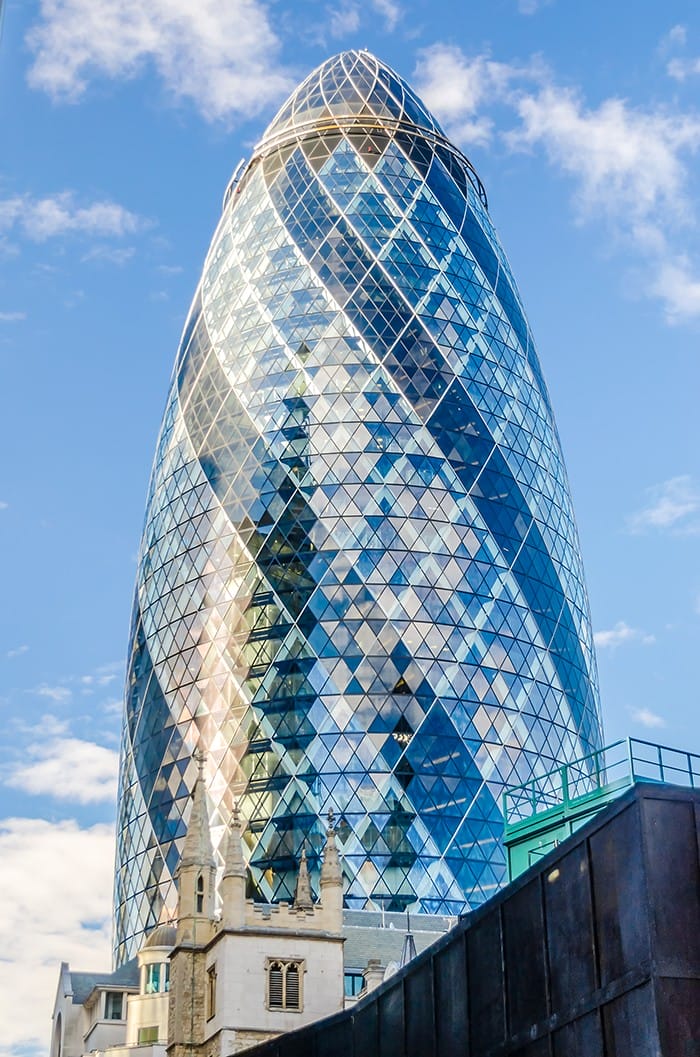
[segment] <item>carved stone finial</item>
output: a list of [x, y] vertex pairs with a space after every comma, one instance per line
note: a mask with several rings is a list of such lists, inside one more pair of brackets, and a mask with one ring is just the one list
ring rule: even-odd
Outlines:
[[226, 845], [223, 877], [233, 877], [246, 878], [246, 873], [245, 863], [242, 850], [241, 831], [241, 819], [237, 801], [235, 800], [229, 825]]
[[211, 841], [206, 794], [206, 782], [204, 774], [206, 755], [195, 750], [193, 757], [198, 765], [198, 775], [195, 781], [192, 796], [193, 802], [183, 848], [180, 864], [180, 869], [187, 865], [214, 866], [215, 862]]
[[314, 905], [311, 890], [305, 847], [302, 847], [297, 882], [294, 899], [294, 907], [298, 909], [308, 910], [313, 908]]
[[327, 835], [320, 878], [320, 884], [322, 888], [328, 885], [338, 885], [342, 887], [342, 875], [336, 842], [336, 832], [334, 826], [334, 815], [332, 809], [328, 811], [328, 824]]

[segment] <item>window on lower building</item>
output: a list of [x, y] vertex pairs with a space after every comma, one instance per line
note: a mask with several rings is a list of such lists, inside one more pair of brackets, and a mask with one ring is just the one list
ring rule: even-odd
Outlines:
[[207, 968], [207, 1019], [212, 1018], [216, 1012], [216, 990], [217, 978], [216, 963]]
[[167, 962], [162, 965], [163, 972], [162, 976], [163, 980], [163, 992], [169, 992], [170, 988], [170, 964], [171, 963]]
[[157, 1042], [159, 1037], [159, 1029], [157, 1025], [138, 1028], [138, 1044], [145, 1044]]
[[302, 998], [302, 988], [304, 968], [303, 961], [289, 961], [281, 960], [268, 960], [267, 967], [267, 1005], [270, 1010], [278, 1010], [301, 1011], [303, 1007]]
[[145, 989], [145, 994], [151, 994], [158, 993], [160, 989], [160, 974], [161, 968], [160, 964], [150, 964], [146, 966]]
[[123, 993], [117, 993], [107, 992], [105, 996], [105, 1020], [123, 1020]]
[[346, 972], [344, 975], [344, 993], [346, 997], [356, 997], [361, 991], [365, 983], [363, 973]]

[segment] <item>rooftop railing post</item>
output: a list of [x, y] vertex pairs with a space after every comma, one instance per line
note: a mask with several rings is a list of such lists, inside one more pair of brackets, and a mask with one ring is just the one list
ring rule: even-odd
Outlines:
[[560, 768], [562, 792], [562, 800], [565, 807], [567, 807], [569, 803], [568, 776], [568, 767], [565, 765]]
[[629, 775], [632, 783], [634, 783], [636, 779], [633, 750], [632, 745], [632, 739], [628, 737], [626, 740]]
[[659, 770], [659, 776], [662, 783], [664, 780], [664, 770], [662, 750], [662, 746], [658, 744], [657, 749], [658, 764]]

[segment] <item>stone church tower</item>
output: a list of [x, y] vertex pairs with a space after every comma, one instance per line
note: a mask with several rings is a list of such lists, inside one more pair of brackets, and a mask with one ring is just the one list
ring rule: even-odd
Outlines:
[[178, 873], [179, 908], [175, 945], [170, 955], [170, 984], [167, 1057], [227, 1057], [264, 1040], [321, 1018], [343, 1009], [342, 877], [331, 816], [320, 877], [320, 901], [313, 900], [305, 853], [301, 854], [294, 903], [256, 904], [246, 898], [246, 871], [242, 848], [242, 823], [235, 807], [225, 845], [225, 862], [221, 888], [221, 918], [215, 916], [215, 864], [209, 827], [202, 759], [196, 784], [191, 816]]

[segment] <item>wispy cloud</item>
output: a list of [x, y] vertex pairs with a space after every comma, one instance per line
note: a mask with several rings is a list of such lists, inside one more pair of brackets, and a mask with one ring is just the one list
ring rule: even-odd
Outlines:
[[646, 490], [647, 504], [640, 510], [629, 517], [627, 523], [629, 531], [636, 533], [652, 530], [669, 531], [679, 534], [696, 534], [700, 529], [700, 492], [690, 475], [678, 475]]
[[[558, 85], [550, 69], [536, 59], [523, 66], [494, 61], [488, 54], [469, 56], [453, 45], [436, 44], [420, 53], [414, 76], [420, 91], [454, 138], [466, 145], [495, 139], [512, 152], [542, 151], [554, 169], [565, 175], [572, 182], [574, 207], [579, 221], [605, 223], [614, 242], [633, 248], [644, 269], [639, 280], [644, 292], [660, 299], [670, 324], [700, 316], [700, 270], [685, 248], [696, 221], [689, 160], [700, 148], [700, 113], [674, 105], [664, 108], [632, 104], [625, 99], [609, 98], [592, 107], [578, 90]], [[497, 131], [494, 115], [501, 117]]]
[[44, 683], [36, 687], [31, 691], [39, 696], [47, 698], [57, 703], [64, 703], [70, 700], [72, 695], [72, 691], [64, 685], [51, 685]]
[[338, 39], [356, 31], [360, 25], [360, 10], [356, 3], [346, 2], [326, 8], [329, 17], [328, 26], [328, 31], [331, 37]]
[[687, 27], [681, 24], [677, 24], [662, 38], [658, 50], [660, 55], [666, 59], [666, 71], [670, 77], [677, 81], [682, 82], [689, 78], [700, 74], [700, 57], [681, 54], [686, 48], [688, 37]]
[[670, 60], [667, 66], [667, 69], [670, 76], [679, 81], [683, 81], [690, 77], [700, 74], [700, 57], [677, 57]]
[[508, 134], [508, 144], [515, 149], [542, 146], [552, 162], [575, 180], [578, 207], [588, 216], [602, 208], [617, 222], [632, 223], [635, 230], [643, 224], [645, 237], [659, 210], [679, 218], [687, 213], [689, 206], [686, 190], [688, 174], [683, 158], [685, 152], [693, 153], [700, 147], [700, 116], [690, 114], [635, 108], [623, 99], [611, 98], [594, 107], [587, 107], [579, 93], [547, 82], [535, 92], [520, 94], [515, 103], [522, 125]]
[[668, 319], [673, 323], [680, 323], [700, 316], [700, 275], [694, 274], [692, 262], [686, 254], [680, 254], [676, 257], [670, 257], [660, 262], [657, 275], [651, 285], [651, 292], [661, 299], [665, 306]]
[[9, 504], [5, 501], [0, 501], [0, 511], [5, 510], [9, 508]]
[[136, 233], [148, 225], [146, 221], [121, 205], [108, 199], [81, 205], [73, 191], [66, 191], [43, 197], [34, 197], [28, 193], [0, 199], [0, 235], [11, 237], [20, 236], [41, 244], [56, 237], [77, 236], [119, 238]]
[[521, 14], [529, 16], [535, 14], [543, 8], [553, 3], [553, 0], [518, 0], [518, 9]]
[[113, 264], [121, 267], [134, 257], [135, 251], [134, 247], [115, 247], [99, 245], [89, 250], [82, 258], [83, 263], [93, 262]]
[[98, 76], [123, 80], [135, 77], [148, 65], [154, 68], [173, 99], [192, 101], [207, 120], [251, 116], [277, 100], [293, 87], [293, 81], [279, 63], [280, 42], [273, 29], [266, 5], [257, 0], [200, 0], [196, 5], [177, 0], [122, 0], [117, 6], [110, 0], [40, 0], [38, 20], [27, 37], [35, 59], [29, 75], [30, 85], [49, 93], [54, 99], [76, 101], [84, 95], [91, 80]]
[[95, 743], [68, 737], [58, 737], [32, 744], [24, 751], [31, 759], [30, 763], [14, 765], [4, 784], [34, 795], [43, 795], [83, 804], [115, 801], [116, 797], [116, 787], [119, 756], [117, 752]]
[[3, 1027], [0, 1042], [0, 1057], [44, 1051], [58, 968], [64, 959], [77, 969], [109, 969], [114, 848], [113, 825], [97, 825], [82, 829], [75, 820], [53, 823], [42, 819], [6, 818], [0, 821], [0, 890], [13, 896], [6, 900], [0, 920], [0, 1021]]
[[640, 629], [632, 627], [623, 621], [618, 621], [613, 628], [599, 631], [594, 634], [594, 641], [597, 648], [602, 649], [616, 650], [620, 645], [632, 643], [639, 643], [643, 645], [652, 645], [655, 641], [655, 637]]
[[638, 723], [649, 729], [666, 727], [666, 722], [661, 716], [646, 708], [639, 709], [631, 709], [630, 714], [633, 722]]
[[395, 0], [370, 0], [370, 5], [379, 15], [383, 17], [386, 30], [392, 32], [398, 24], [403, 14], [402, 6]]
[[13, 659], [18, 657], [28, 652], [30, 647], [27, 644], [23, 644], [16, 647], [9, 649], [6, 653], [6, 657], [9, 659]]
[[666, 55], [677, 48], [685, 45], [687, 40], [687, 27], [682, 24], [675, 24], [662, 38], [658, 47], [659, 54]]
[[485, 112], [490, 101], [503, 98], [509, 91], [511, 83], [523, 73], [518, 67], [494, 61], [487, 55], [467, 56], [455, 45], [438, 43], [420, 51], [413, 75], [417, 91], [428, 106], [444, 124], [449, 135], [462, 144], [485, 144], [492, 138], [494, 127], [493, 118]]
[[12, 312], [0, 312], [0, 323], [12, 323], [26, 320], [27, 316], [26, 312], [14, 311]]
[[15, 727], [18, 732], [34, 739], [45, 739], [54, 738], [65, 734], [69, 728], [69, 721], [64, 717], [59, 717], [51, 713], [45, 713], [35, 722], [27, 722], [18, 718], [14, 722]]

